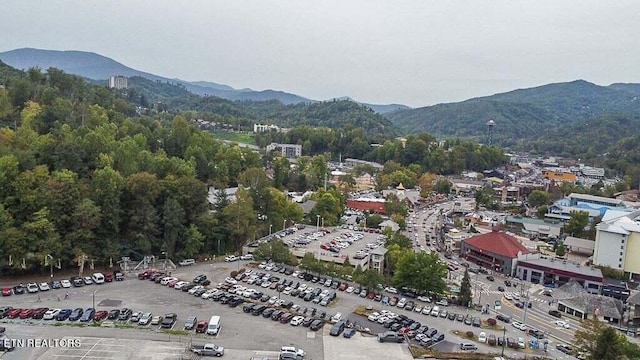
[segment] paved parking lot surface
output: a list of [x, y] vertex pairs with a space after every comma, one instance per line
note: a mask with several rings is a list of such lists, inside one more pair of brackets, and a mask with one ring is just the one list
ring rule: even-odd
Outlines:
[[65, 360], [90, 359], [119, 360], [124, 360], [128, 359], [133, 360], [143, 359], [147, 360], [159, 360], [180, 359], [181, 354], [184, 354], [185, 347], [184, 343], [176, 342], [140, 341], [136, 340], [107, 338], [98, 338], [83, 337], [77, 338], [80, 342], [81, 346], [77, 348], [52, 348], [46, 351], [40, 359]]

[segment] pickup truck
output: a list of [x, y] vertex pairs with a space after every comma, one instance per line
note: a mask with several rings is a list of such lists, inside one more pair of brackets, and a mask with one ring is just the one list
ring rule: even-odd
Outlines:
[[224, 355], [224, 348], [220, 346], [213, 344], [209, 343], [201, 346], [194, 346], [191, 348], [192, 352], [201, 356], [213, 356], [220, 357]]

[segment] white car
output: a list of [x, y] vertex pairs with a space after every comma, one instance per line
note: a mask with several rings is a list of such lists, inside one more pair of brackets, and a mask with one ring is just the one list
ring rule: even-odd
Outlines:
[[305, 354], [304, 350], [290, 346], [282, 346], [281, 349], [281, 354], [286, 353], [294, 354], [300, 356], [298, 357], [304, 358]]
[[261, 286], [261, 287], [266, 288], [270, 287], [272, 284], [272, 282], [268, 281], [266, 281], [262, 283]]
[[283, 291], [283, 294], [288, 295], [290, 295], [292, 290], [294, 290], [290, 287], [286, 287]]
[[487, 339], [486, 332], [480, 332], [478, 336], [478, 341], [481, 343], [486, 343]]
[[226, 256], [224, 259], [225, 262], [233, 262], [239, 260], [239, 258], [237, 256], [233, 255], [228, 255], [230, 256]]
[[50, 320], [54, 319], [57, 314], [62, 310], [59, 309], [51, 309], [47, 311], [46, 311], [44, 315], [43, 316], [43, 320]]
[[398, 301], [397, 306], [397, 307], [401, 308], [405, 308], [403, 307], [405, 306], [407, 301], [406, 298], [402, 298]]
[[290, 322], [290, 325], [294, 326], [298, 326], [303, 323], [304, 318], [303, 316], [296, 316], [292, 318]]
[[188, 289], [188, 293], [192, 295], [197, 291], [204, 288], [203, 286], [198, 285], [196, 286], [195, 286], [189, 290]]
[[371, 321], [377, 321], [377, 319], [381, 317], [381, 314], [377, 312], [374, 312], [368, 316], [368, 320]]
[[526, 326], [520, 322], [514, 321], [512, 324], [513, 327], [522, 331], [524, 331], [526, 330]]
[[39, 288], [37, 284], [35, 283], [28, 283], [26, 286], [28, 294], [29, 293], [35, 293], [39, 291]]
[[389, 318], [389, 317], [382, 315], [378, 317], [375, 321], [380, 324], [384, 324]]
[[424, 315], [430, 315], [432, 308], [429, 306], [425, 306], [422, 311], [421, 313]]
[[423, 309], [422, 306], [418, 305], [419, 306], [414, 307], [414, 312], [419, 313], [421, 313], [422, 309]]
[[240, 256], [240, 260], [254, 260], [254, 258], [252, 254], [247, 254]]
[[174, 289], [179, 290], [181, 290], [183, 286], [187, 285], [190, 282], [184, 281], [180, 281], [178, 282], [174, 285]]
[[62, 288], [70, 288], [71, 286], [71, 282], [69, 280], [65, 279], [60, 281]]
[[152, 315], [153, 314], [148, 312], [143, 314], [138, 321], [138, 324], [141, 325], [149, 325], [153, 317]]
[[273, 305], [278, 301], [278, 297], [274, 296], [273, 296], [268, 300], [268, 303], [269, 305]]
[[518, 347], [521, 349], [525, 349], [526, 347], [526, 345], [524, 339], [521, 337], [519, 337], [517, 341]]
[[219, 293], [219, 290], [217, 289], [212, 289], [207, 291], [201, 295], [201, 298], [205, 299], [209, 299], [215, 295], [215, 294]]
[[162, 278], [160, 284], [164, 286], [167, 286], [169, 282], [176, 280], [178, 280], [178, 278], [169, 276], [170, 277], [166, 277]]
[[352, 286], [348, 287], [345, 291], [347, 293], [353, 293], [354, 289], [355, 291], [354, 287], [350, 287]]
[[556, 321], [554, 323], [556, 326], [568, 329], [570, 328], [570, 324], [568, 322], [560, 320]]
[[225, 280], [226, 283], [231, 284], [235, 284], [233, 285], [237, 284], [237, 280], [234, 280], [236, 279], [230, 277], [226, 277]]
[[397, 294], [397, 289], [393, 287], [386, 287], [384, 290], [387, 292], [394, 294]]
[[46, 291], [50, 290], [50, 289], [49, 285], [45, 282], [43, 282], [38, 284], [38, 287], [40, 291]]
[[431, 299], [429, 297], [423, 296], [419, 296], [417, 299], [417, 300], [429, 303], [431, 302]]
[[512, 293], [504, 293], [504, 298], [507, 300], [513, 300], [513, 298], [511, 294]]

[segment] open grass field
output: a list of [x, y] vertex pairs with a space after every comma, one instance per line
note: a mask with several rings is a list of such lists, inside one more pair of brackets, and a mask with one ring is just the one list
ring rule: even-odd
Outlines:
[[233, 132], [220, 130], [210, 131], [210, 132], [214, 137], [221, 140], [225, 140], [253, 145], [256, 145], [253, 133], [245, 133]]

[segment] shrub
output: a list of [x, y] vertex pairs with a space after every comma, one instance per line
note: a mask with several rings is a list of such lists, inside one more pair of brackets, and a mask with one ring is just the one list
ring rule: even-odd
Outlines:
[[234, 271], [236, 270], [232, 271], [231, 270], [230, 277], [234, 278], [238, 275], [238, 271]]
[[474, 337], [474, 333], [471, 331], [467, 331], [465, 334], [467, 338], [471, 338], [470, 339]]
[[493, 326], [495, 326], [497, 323], [496, 319], [492, 318], [488, 318], [487, 321], [488, 325]]

